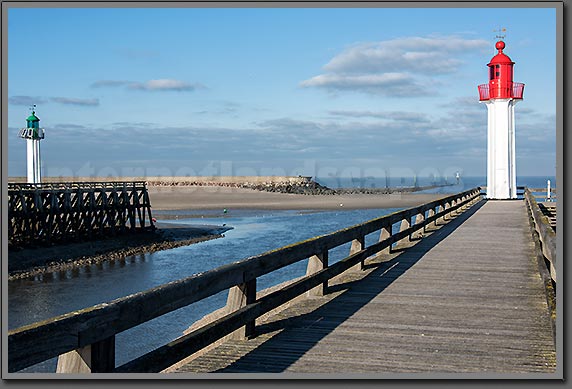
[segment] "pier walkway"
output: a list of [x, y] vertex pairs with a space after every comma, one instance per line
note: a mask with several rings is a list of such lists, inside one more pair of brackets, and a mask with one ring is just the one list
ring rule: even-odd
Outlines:
[[[184, 373], [314, 373], [375, 374], [408, 372], [475, 373], [478, 378], [484, 373], [512, 374], [517, 373], [560, 373], [563, 367], [557, 364], [555, 340], [556, 326], [556, 236], [549, 217], [542, 213], [532, 191], [524, 187], [524, 200], [483, 200], [478, 187], [234, 262], [111, 301], [13, 329], [8, 332], [8, 372], [16, 372], [58, 356], [57, 373], [139, 373], [143, 372]], [[115, 335], [221, 292], [228, 292], [226, 305], [195, 323], [178, 338], [118, 366]], [[299, 262], [306, 263], [306, 274], [265, 290], [257, 290], [257, 278]], [[347, 257], [333, 261], [329, 251], [344, 246], [350, 250]], [[540, 374], [538, 378], [556, 378], [554, 374]]]
[[167, 370], [184, 373], [228, 372], [253, 373], [389, 373], [410, 372], [495, 373], [554, 372], [556, 367], [555, 349], [544, 287], [539, 272], [524, 201], [487, 201], [483, 200], [441, 227], [427, 229], [423, 239], [406, 244], [409, 248], [394, 249], [393, 253], [365, 261], [365, 270], [346, 272], [330, 282], [327, 294], [304, 299], [263, 320], [256, 320], [256, 335], [246, 340], [229, 340]]

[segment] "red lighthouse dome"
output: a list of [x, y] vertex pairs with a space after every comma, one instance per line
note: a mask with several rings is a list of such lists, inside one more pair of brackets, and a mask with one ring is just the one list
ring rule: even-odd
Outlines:
[[488, 65], [489, 66], [491, 66], [497, 64], [501, 64], [514, 65], [514, 61], [513, 63], [510, 58], [505, 54], [501, 51], [505, 48], [505, 43], [502, 41], [498, 41], [494, 47], [498, 50], [498, 54], [493, 57]]
[[481, 101], [492, 99], [522, 99], [524, 84], [513, 82], [513, 69], [514, 63], [503, 51], [505, 44], [503, 41], [499, 41], [494, 45], [498, 52], [487, 65], [489, 68], [489, 84], [479, 85], [479, 93]]

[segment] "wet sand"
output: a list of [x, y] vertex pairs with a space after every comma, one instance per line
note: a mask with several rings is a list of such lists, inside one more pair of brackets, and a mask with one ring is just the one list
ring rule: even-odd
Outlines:
[[202, 187], [148, 187], [152, 210], [186, 210], [229, 209], [262, 209], [291, 210], [327, 210], [343, 208], [350, 209], [395, 208], [406, 208], [426, 203], [445, 196], [440, 194], [397, 193], [385, 194], [316, 195], [293, 194], [265, 192], [242, 188], [212, 187], [200, 186]]
[[232, 228], [207, 225], [186, 225], [163, 223], [158, 223], [156, 231], [141, 232], [91, 241], [69, 243], [56, 245], [49, 247], [26, 248], [19, 250], [9, 250], [9, 281], [18, 279], [34, 277], [41, 274], [52, 272], [65, 271], [73, 268], [122, 259], [128, 256], [154, 252], [192, 244], [223, 237], [223, 233]]

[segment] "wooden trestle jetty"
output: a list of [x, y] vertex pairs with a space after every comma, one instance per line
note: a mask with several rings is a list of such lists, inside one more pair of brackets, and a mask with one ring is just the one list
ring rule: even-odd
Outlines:
[[[555, 253], [549, 261], [543, 254], [553, 249], [534, 225], [543, 222], [530, 208], [537, 205], [528, 191], [524, 200], [486, 201], [476, 188], [227, 265], [146, 291], [10, 331], [8, 341], [8, 368], [13, 372], [59, 355], [58, 372], [67, 373], [81, 372], [274, 373], [391, 373], [410, 372], [489, 373], [538, 373], [541, 378], [563, 370], [556, 360], [554, 327], [549, 290], [555, 282], [544, 263], [555, 263]], [[225, 290], [229, 290], [228, 305], [209, 321], [193, 327], [183, 336], [120, 366], [115, 364], [115, 334]], [[306, 275], [268, 291], [256, 291], [257, 277], [302, 260], [309, 260]], [[349, 256], [337, 262], [328, 263], [329, 249], [351, 242]], [[376, 235], [376, 243], [366, 246], [364, 238], [370, 234]]]
[[82, 240], [139, 230], [153, 228], [150, 202], [145, 181], [136, 182], [60, 182], [35, 184], [23, 183], [8, 183], [8, 243], [11, 247], [49, 244], [82, 239]]

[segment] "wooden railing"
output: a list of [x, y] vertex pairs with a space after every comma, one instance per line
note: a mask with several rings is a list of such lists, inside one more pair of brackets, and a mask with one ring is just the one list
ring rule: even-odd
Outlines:
[[[524, 200], [525, 191], [528, 190], [531, 196], [538, 200], [539, 199], [548, 199], [547, 188], [532, 188], [524, 186], [518, 186], [517, 189], [520, 192], [518, 193]], [[547, 201], [556, 201], [557, 197], [557, 191], [554, 187], [550, 189], [550, 199]]]
[[547, 216], [543, 214], [537, 202], [535, 197], [530, 189], [526, 188], [524, 195], [534, 226], [534, 228], [538, 235], [540, 241], [542, 253], [547, 263], [547, 266], [549, 270], [551, 279], [556, 283], [557, 274], [555, 266], [556, 260], [556, 234], [553, 229]]
[[[159, 372], [193, 353], [226, 336], [250, 337], [255, 331], [255, 319], [302, 294], [321, 295], [327, 293], [328, 280], [353, 267], [363, 268], [365, 259], [380, 252], [388, 252], [393, 244], [421, 235], [427, 225], [447, 222], [451, 213], [463, 211], [482, 199], [479, 187], [415, 207], [400, 211], [353, 226], [229, 264], [145, 291], [9, 331], [8, 338], [8, 370], [14, 372], [60, 355], [57, 371], [66, 373], [89, 372]], [[226, 315], [163, 346], [120, 366], [115, 367], [115, 335], [121, 332], [225, 290], [229, 290]], [[257, 299], [256, 294], [257, 278], [281, 268], [309, 258], [305, 276], [277, 290]], [[328, 250], [350, 242], [351, 246], [349, 256], [333, 264], [328, 264]], [[366, 247], [365, 236], [376, 231], [380, 233], [378, 242]], [[392, 234], [393, 226], [400, 222], [399, 232]]]
[[53, 182], [31, 183], [17, 183], [19, 182], [8, 183], [8, 190], [15, 190], [42, 190], [91, 189], [122, 189], [126, 187], [129, 188], [133, 187], [140, 188], [146, 187], [147, 183], [146, 181], [71, 181], [67, 182]]

